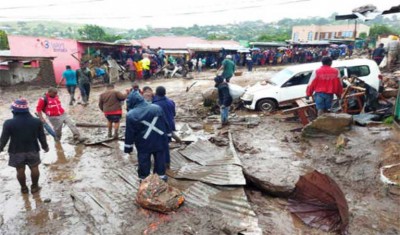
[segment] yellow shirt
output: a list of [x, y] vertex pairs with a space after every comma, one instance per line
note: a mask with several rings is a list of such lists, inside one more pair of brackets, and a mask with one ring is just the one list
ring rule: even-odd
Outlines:
[[144, 70], [149, 70], [150, 68], [150, 59], [146, 58], [144, 58], [140, 61], [142, 62], [142, 66]]

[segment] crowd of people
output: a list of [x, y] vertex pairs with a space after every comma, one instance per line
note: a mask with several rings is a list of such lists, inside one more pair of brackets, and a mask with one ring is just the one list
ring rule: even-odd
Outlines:
[[[113, 59], [126, 70], [131, 81], [153, 78], [159, 75], [167, 77], [178, 67], [186, 72], [201, 72], [205, 69], [217, 69], [222, 65], [222, 61], [229, 55], [236, 66], [246, 66], [250, 72], [254, 66], [262, 66], [295, 63], [304, 63], [321, 61], [321, 57], [329, 56], [335, 60], [336, 59], [347, 56], [351, 57], [353, 53], [353, 45], [333, 45], [328, 47], [322, 46], [303, 47], [295, 46], [291, 48], [283, 47], [272, 47], [261, 50], [257, 48], [250, 49], [249, 52], [239, 52], [222, 49], [217, 52], [197, 52], [190, 54], [166, 54], [164, 49], [159, 47], [155, 50], [148, 48], [135, 48], [125, 49], [116, 53], [102, 53], [99, 51], [95, 53], [95, 59], [91, 60], [92, 64], [100, 65], [102, 61]], [[101, 75], [101, 69], [94, 69], [95, 72], [92, 71], [92, 77], [95, 74]]]

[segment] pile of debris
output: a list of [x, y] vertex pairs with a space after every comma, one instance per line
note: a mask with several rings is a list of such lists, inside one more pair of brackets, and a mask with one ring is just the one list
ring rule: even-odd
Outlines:
[[384, 88], [392, 88], [397, 89], [399, 88], [400, 74], [400, 70], [397, 70], [396, 72], [384, 74], [382, 81]]

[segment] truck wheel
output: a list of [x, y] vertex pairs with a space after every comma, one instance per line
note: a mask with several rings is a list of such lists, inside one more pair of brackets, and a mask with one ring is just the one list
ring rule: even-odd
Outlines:
[[277, 106], [276, 102], [270, 99], [263, 99], [257, 103], [257, 109], [260, 111], [267, 112], [271, 112], [276, 110]]

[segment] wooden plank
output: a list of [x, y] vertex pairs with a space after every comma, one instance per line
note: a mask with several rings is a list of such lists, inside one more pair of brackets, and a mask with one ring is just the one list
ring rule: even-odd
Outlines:
[[294, 108], [283, 110], [283, 112], [281, 113], [285, 114], [297, 111], [297, 110], [301, 110], [302, 109], [306, 110], [310, 107], [312, 107], [316, 104], [314, 103], [310, 104], [305, 105], [307, 106], [297, 107]]
[[297, 113], [303, 126], [307, 125], [309, 122], [308, 118], [306, 114], [306, 109], [301, 109], [303, 110], [297, 110]]
[[295, 101], [296, 103], [299, 107], [303, 107], [308, 105], [308, 103], [307, 103], [301, 99], [298, 99]]
[[118, 139], [110, 138], [107, 139], [99, 140], [92, 142], [84, 143], [84, 145], [88, 146], [97, 145], [101, 145], [105, 146], [103, 144], [108, 142], [117, 141], [118, 141]]

